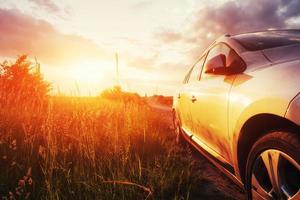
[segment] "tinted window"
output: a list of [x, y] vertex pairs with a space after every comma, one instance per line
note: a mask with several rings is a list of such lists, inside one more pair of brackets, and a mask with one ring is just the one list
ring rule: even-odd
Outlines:
[[290, 45], [300, 43], [300, 30], [288, 30], [284, 31], [270, 31], [264, 32], [250, 33], [238, 35], [233, 37], [236, 40], [245, 48], [250, 51], [254, 51], [277, 47]]

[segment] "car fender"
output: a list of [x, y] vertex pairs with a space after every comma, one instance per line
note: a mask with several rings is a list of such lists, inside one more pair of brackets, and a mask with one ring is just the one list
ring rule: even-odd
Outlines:
[[253, 102], [243, 109], [238, 118], [235, 124], [236, 124], [233, 130], [232, 138], [229, 138], [232, 140], [231, 145], [232, 143], [233, 160], [232, 158], [234, 168], [236, 173], [236, 175], [241, 181], [241, 177], [239, 173], [238, 162], [238, 144], [240, 139], [241, 131], [243, 127], [244, 124], [250, 119], [255, 116], [262, 114], [267, 114], [274, 115], [282, 117], [284, 117], [286, 111], [290, 101], [289, 99], [281, 98], [263, 98], [265, 99], [260, 99], [254, 102]]

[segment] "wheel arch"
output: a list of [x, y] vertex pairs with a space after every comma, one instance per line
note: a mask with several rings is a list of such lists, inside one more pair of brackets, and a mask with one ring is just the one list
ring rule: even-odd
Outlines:
[[239, 173], [242, 182], [245, 183], [246, 169], [247, 159], [249, 155], [251, 149], [254, 144], [258, 139], [272, 131], [279, 130], [290, 130], [299, 131], [299, 126], [294, 123], [286, 118], [273, 114], [262, 113], [264, 114], [258, 114], [248, 119], [243, 125], [240, 132], [237, 143], [237, 161]]

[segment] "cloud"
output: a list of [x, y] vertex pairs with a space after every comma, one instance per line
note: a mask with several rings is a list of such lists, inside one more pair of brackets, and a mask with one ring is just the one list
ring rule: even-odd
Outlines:
[[[205, 48], [209, 46], [209, 44], [218, 37], [225, 34], [235, 34], [252, 31], [264, 30], [272, 28], [277, 29], [287, 28], [291, 27], [291, 20], [300, 16], [300, 0], [246, 0], [242, 1], [232, 0], [228, 0], [221, 4], [207, 4], [198, 9], [195, 15], [195, 19], [187, 25], [182, 32], [174, 32], [172, 33], [165, 31], [161, 33], [159, 38], [164, 44], [169, 45], [176, 41], [177, 42], [182, 42], [190, 45], [190, 50], [189, 48], [190, 55], [193, 59], [197, 58]], [[293, 20], [293, 27], [299, 27], [300, 24], [300, 20], [297, 21]]]
[[58, 31], [49, 23], [43, 20], [39, 20], [24, 14], [17, 10], [0, 9], [0, 25], [1, 29], [0, 34], [0, 45], [1, 43], [0, 52], [1, 56], [9, 57], [13, 57], [20, 54], [28, 54], [32, 56], [36, 56], [41, 60], [49, 64], [63, 64], [73, 62], [79, 59], [96, 58], [102, 58], [106, 56], [106, 52], [104, 51], [97, 45], [91, 41], [80, 36], [63, 34]]
[[142, 9], [149, 7], [151, 4], [152, 6], [152, 1], [148, 0], [142, 0], [134, 4], [132, 8], [135, 9], [139, 9], [137, 10]]
[[245, 1], [228, 1], [217, 7], [208, 6], [199, 10], [197, 16], [197, 18], [191, 27], [194, 32], [198, 33], [197, 37], [207, 38], [208, 33], [212, 35], [216, 35], [228, 33], [231, 34], [235, 34], [243, 32], [252, 31], [262, 30], [272, 28], [288, 28], [288, 25], [287, 21], [292, 18], [300, 15], [299, 8], [300, 10], [300, 2], [297, 0], [247, 0]]
[[60, 13], [62, 10], [57, 6], [59, 5], [55, 4], [52, 0], [28, 0], [34, 3], [39, 7], [45, 8], [46, 10], [47, 11], [53, 13]]
[[151, 57], [136, 57], [129, 60], [127, 64], [129, 64], [127, 65], [134, 68], [141, 69], [147, 71], [149, 71], [155, 69], [156, 63], [158, 59], [158, 55], [154, 55]]
[[172, 43], [180, 41], [184, 38], [181, 33], [169, 30], [163, 30], [161, 31], [157, 33], [156, 33], [154, 37], [155, 37], [165, 43]]
[[282, 0], [282, 14], [287, 18], [292, 17], [296, 17], [300, 15], [300, 1], [296, 0]]
[[197, 18], [191, 27], [193, 31], [200, 33], [200, 35], [205, 37], [206, 33], [217, 34], [217, 33], [222, 34], [227, 33], [234, 34], [242, 32], [249, 31], [261, 30], [271, 28], [282, 28], [286, 26], [286, 15], [289, 11], [288, 9], [282, 13], [280, 13], [281, 8], [283, 7], [282, 0], [271, 0], [273, 1], [265, 0], [248, 0], [246, 1], [228, 1], [217, 7], [207, 6], [203, 8], [198, 11]]

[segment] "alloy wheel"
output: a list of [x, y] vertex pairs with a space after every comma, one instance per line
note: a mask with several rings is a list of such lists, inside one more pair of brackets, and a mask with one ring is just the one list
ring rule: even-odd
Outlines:
[[252, 198], [258, 195], [263, 199], [276, 199], [293, 200], [300, 199], [300, 165], [292, 158], [283, 152], [274, 149], [263, 151], [256, 160], [253, 167], [251, 179], [252, 193]]

